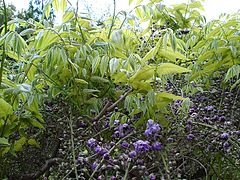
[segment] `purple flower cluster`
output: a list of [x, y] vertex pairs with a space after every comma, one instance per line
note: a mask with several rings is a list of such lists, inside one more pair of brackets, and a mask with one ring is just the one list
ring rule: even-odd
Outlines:
[[89, 139], [87, 142], [87, 146], [92, 149], [97, 145], [97, 141], [93, 138]]
[[144, 133], [144, 135], [148, 137], [149, 136], [156, 134], [157, 132], [161, 130], [161, 128], [159, 124], [153, 122], [155, 121], [151, 119], [149, 119], [147, 123], [147, 128]]
[[149, 141], [137, 140], [139, 141], [137, 141], [133, 143], [136, 153], [146, 152], [152, 149], [151, 148]]
[[[129, 133], [131, 132], [131, 130], [130, 126], [126, 123], [122, 124], [121, 124], [113, 130], [115, 130], [113, 137], [120, 137], [121, 138], [125, 136]], [[118, 124], [117, 122], [116, 124]]]

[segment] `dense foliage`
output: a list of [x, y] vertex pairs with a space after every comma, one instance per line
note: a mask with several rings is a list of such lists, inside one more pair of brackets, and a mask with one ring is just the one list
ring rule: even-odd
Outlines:
[[[0, 80], [0, 177], [12, 179], [36, 179], [46, 177], [52, 179], [184, 179], [240, 179], [239, 161], [240, 155], [240, 104], [239, 99], [240, 73], [239, 14], [225, 15], [218, 20], [207, 22], [201, 14], [202, 6], [200, 1], [193, 1], [188, 4], [183, 3], [168, 7], [162, 4], [160, 0], [153, 0], [143, 4], [141, 0], [134, 2], [130, 0], [130, 4], [135, 3], [135, 8], [129, 12], [122, 11], [118, 13], [115, 8], [112, 16], [100, 25], [88, 18], [84, 17], [65, 0], [51, 0], [44, 4], [43, 17], [39, 21], [31, 18], [26, 20], [18, 18], [7, 22], [1, 27], [0, 46], [0, 57], [1, 61]], [[53, 25], [48, 21], [52, 9], [56, 12], [64, 11], [61, 25]]]

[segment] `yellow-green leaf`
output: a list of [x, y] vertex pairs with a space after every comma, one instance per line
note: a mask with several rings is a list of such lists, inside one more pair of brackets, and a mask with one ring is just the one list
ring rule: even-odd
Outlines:
[[12, 114], [12, 110], [13, 112], [12, 107], [12, 106], [4, 100], [5, 99], [0, 98], [0, 118], [6, 117], [8, 115]]
[[64, 12], [67, 5], [67, 4], [66, 0], [61, 0], [60, 5], [61, 11]]
[[165, 98], [173, 100], [184, 100], [187, 99], [180, 96], [177, 96], [173, 94], [165, 92], [161, 92], [163, 93], [159, 93], [155, 96], [158, 98]]
[[75, 78], [75, 81], [80, 84], [88, 84], [88, 82], [82, 79], [79, 79]]
[[25, 144], [27, 140], [25, 137], [21, 137], [19, 140], [15, 141], [14, 146], [14, 150], [17, 151], [22, 151], [24, 143]]
[[40, 148], [40, 146], [38, 142], [34, 139], [29, 139], [28, 142], [29, 145], [34, 146], [38, 148]]
[[186, 57], [180, 53], [176, 51], [175, 52], [170, 48], [166, 48], [168, 49], [160, 49], [158, 52], [158, 56], [162, 57], [173, 62], [176, 62], [176, 59], [181, 59], [186, 60]]
[[4, 138], [0, 138], [0, 147], [3, 146], [9, 146], [10, 145], [8, 141], [8, 139]]
[[142, 68], [130, 78], [130, 82], [137, 81], [147, 80], [153, 77], [154, 73], [154, 67], [147, 65]]
[[72, 11], [68, 11], [66, 12], [65, 12], [62, 19], [63, 23], [65, 23], [71, 20], [74, 16], [74, 12]]
[[59, 1], [57, 0], [53, 0], [52, 4], [54, 9], [55, 9], [56, 12], [58, 12], [59, 8]]
[[153, 48], [143, 57], [142, 62], [145, 62], [150, 59], [154, 57], [157, 53], [160, 46], [162, 42], [162, 38], [160, 38], [158, 42], [154, 48]]
[[180, 73], [191, 72], [191, 70], [185, 68], [171, 63], [162, 63], [164, 64], [160, 64], [157, 70], [157, 73], [160, 75], [173, 74]]
[[119, 72], [119, 73], [112, 75], [112, 79], [114, 79], [114, 83], [118, 84], [119, 83], [126, 83], [127, 81], [127, 75], [123, 72]]

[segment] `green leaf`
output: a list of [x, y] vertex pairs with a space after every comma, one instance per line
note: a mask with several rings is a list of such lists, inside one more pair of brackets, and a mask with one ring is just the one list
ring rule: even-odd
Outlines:
[[227, 82], [228, 81], [232, 78], [236, 76], [237, 78], [237, 80], [240, 74], [240, 65], [233, 65], [232, 67], [228, 69], [227, 73], [226, 73], [224, 81]]
[[82, 79], [75, 78], [75, 82], [77, 82], [79, 84], [83, 84], [87, 85], [88, 83], [88, 82]]
[[100, 61], [100, 57], [98, 56], [94, 58], [92, 62], [92, 74], [94, 74], [99, 66]]
[[129, 0], [129, 7], [131, 5], [134, 0]]
[[65, 0], [61, 0], [60, 5], [61, 11], [64, 12], [67, 6], [67, 1]]
[[166, 98], [172, 100], [184, 100], [187, 99], [180, 96], [177, 96], [173, 94], [165, 92], [161, 92], [163, 93], [157, 93], [156, 97], [159, 98]]
[[109, 82], [109, 80], [105, 78], [97, 76], [92, 76], [91, 79], [91, 81], [96, 82], [110, 83]]
[[52, 4], [54, 9], [55, 9], [56, 12], [58, 12], [59, 8], [59, 0], [53, 0]]
[[189, 70], [180, 66], [170, 63], [163, 63], [162, 65], [161, 63], [157, 69], [157, 73], [160, 75], [173, 74], [180, 73], [191, 72], [191, 70]]
[[18, 152], [18, 151], [22, 151], [23, 150], [23, 146], [27, 141], [27, 140], [25, 137], [21, 137], [20, 139], [14, 142], [14, 150]]
[[29, 28], [24, 30], [19, 34], [22, 36], [28, 35], [36, 32], [36, 30], [32, 28]]
[[44, 129], [44, 126], [42, 125], [43, 124], [38, 121], [33, 119], [28, 119], [28, 121], [32, 126], [42, 129]]
[[114, 74], [117, 69], [118, 69], [119, 63], [119, 59], [115, 58], [112, 58], [109, 63], [110, 73], [113, 74]]
[[38, 148], [40, 148], [40, 146], [38, 142], [34, 139], [29, 139], [28, 142], [29, 145], [34, 146]]
[[142, 81], [135, 81], [131, 83], [131, 84], [135, 90], [136, 89], [141, 90], [148, 91], [152, 90], [152, 88], [150, 84], [150, 82]]
[[153, 48], [143, 57], [142, 62], [146, 62], [148, 60], [152, 58], [154, 58], [154, 57], [157, 53], [159, 49], [162, 42], [162, 38], [160, 38], [158, 42], [154, 48]]
[[137, 81], [147, 80], [153, 77], [154, 73], [154, 67], [152, 66], [147, 65], [145, 66], [138, 71], [130, 78], [130, 82]]
[[46, 18], [48, 19], [50, 14], [51, 9], [51, 5], [49, 1], [44, 7], [44, 10]]
[[161, 49], [159, 50], [157, 55], [173, 62], [176, 62], [176, 59], [181, 59], [186, 60], [186, 57], [180, 53], [176, 51], [175, 53], [171, 48], [166, 48], [168, 49]]
[[118, 84], [121, 83], [126, 83], [128, 79], [126, 74], [123, 72], [119, 72], [119, 73], [112, 75], [112, 79], [114, 79], [114, 83]]
[[103, 77], [107, 70], [108, 66], [108, 57], [107, 56], [103, 56], [100, 63], [100, 72], [102, 76]]
[[99, 93], [101, 91], [94, 89], [83, 89], [83, 92], [86, 93]]
[[13, 110], [11, 105], [4, 100], [5, 99], [0, 98], [0, 118], [6, 117], [8, 115], [12, 114]]
[[10, 146], [10, 143], [9, 145], [8, 139], [4, 138], [0, 138], [0, 147], [3, 146]]
[[74, 12], [72, 11], [66, 11], [63, 16], [62, 21], [64, 23], [65, 23], [71, 20], [74, 16]]

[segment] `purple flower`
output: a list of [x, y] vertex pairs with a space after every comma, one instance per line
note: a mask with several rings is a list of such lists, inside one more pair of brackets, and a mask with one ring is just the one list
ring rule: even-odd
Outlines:
[[149, 128], [150, 127], [154, 124], [154, 120], [150, 119], [149, 119], [147, 123], [147, 127]]
[[174, 142], [174, 139], [170, 137], [170, 138], [167, 139], [167, 142], [171, 143]]
[[207, 121], [208, 123], [209, 119], [208, 117], [204, 117], [203, 119], [206, 123]]
[[152, 172], [149, 176], [150, 180], [156, 180], [156, 177]]
[[236, 131], [236, 134], [239, 135], [240, 135], [240, 130]]
[[97, 162], [94, 162], [91, 167], [93, 171], [94, 170], [97, 168], [98, 164]]
[[186, 125], [185, 127], [186, 131], [189, 131], [193, 128], [189, 125]]
[[136, 151], [131, 151], [129, 154], [130, 159], [131, 158], [135, 158], [137, 155]]
[[137, 141], [134, 143], [133, 143], [136, 153], [149, 151], [151, 148], [151, 146], [150, 146], [148, 141], [139, 140]]
[[196, 137], [192, 134], [188, 134], [187, 136], [187, 140], [191, 141], [192, 140]]
[[119, 124], [119, 120], [114, 120], [114, 125], [118, 125]]
[[189, 116], [193, 117], [191, 118], [195, 118], [199, 115], [197, 113], [193, 113]]
[[147, 123], [147, 129], [145, 130], [144, 135], [148, 137], [149, 136], [158, 132], [158, 130], [159, 132], [161, 128], [159, 124], [155, 123], [154, 122], [152, 119], [149, 119]]
[[102, 147], [98, 145], [95, 147], [95, 153], [100, 154], [102, 150]]
[[162, 149], [162, 144], [156, 141], [157, 142], [154, 142], [152, 146], [153, 150], [154, 150], [158, 151]]
[[188, 125], [192, 125], [193, 124], [192, 120], [188, 120], [187, 123]]
[[104, 155], [103, 153], [103, 158], [106, 160], [108, 160], [110, 157], [109, 153], [105, 153]]
[[100, 155], [103, 155], [108, 153], [108, 150], [106, 148], [102, 148], [101, 153], [100, 151]]
[[226, 121], [226, 117], [225, 116], [221, 116], [220, 115], [219, 120], [223, 122]]
[[144, 135], [148, 137], [148, 136], [152, 135], [152, 131], [150, 129], [146, 129], [144, 133]]
[[121, 148], [125, 149], [129, 148], [129, 144], [125, 141], [121, 143]]
[[92, 138], [88, 140], [87, 143], [88, 147], [92, 148], [95, 147], [97, 142], [96, 141], [94, 138]]
[[159, 131], [160, 131], [160, 125], [159, 124], [156, 124], [152, 125], [150, 129], [151, 129], [153, 133], [155, 133]]
[[139, 159], [135, 162], [139, 165], [144, 165], [144, 160], [143, 159]]
[[227, 142], [224, 142], [223, 144], [223, 148], [226, 150], [227, 149], [231, 146], [231, 144]]
[[229, 138], [229, 134], [228, 133], [224, 133], [220, 135], [220, 138], [224, 140], [227, 140]]
[[111, 176], [110, 179], [111, 180], [115, 180], [118, 179], [114, 176]]
[[208, 111], [211, 111], [215, 108], [212, 106], [207, 106], [205, 109]]

